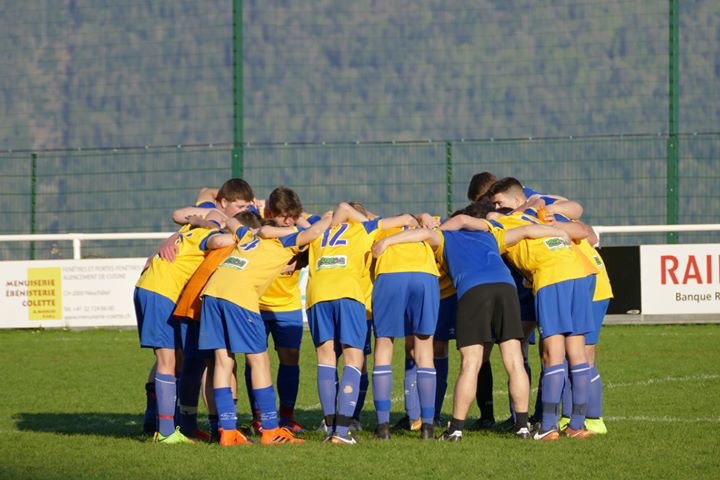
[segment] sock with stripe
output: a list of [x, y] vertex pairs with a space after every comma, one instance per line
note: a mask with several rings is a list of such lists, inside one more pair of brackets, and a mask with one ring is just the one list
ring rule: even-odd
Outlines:
[[559, 406], [561, 399], [565, 373], [565, 366], [561, 363], [556, 365], [550, 366], [544, 370], [542, 388], [542, 431], [545, 432], [557, 427], [559, 412]]
[[427, 424], [433, 424], [435, 409], [436, 381], [436, 372], [435, 368], [417, 368], [417, 387], [420, 404], [422, 423]]
[[274, 389], [272, 385], [265, 387], [253, 390], [253, 392], [257, 407], [260, 413], [260, 419], [263, 430], [271, 430], [279, 427], [278, 414], [276, 406], [276, 397]]
[[373, 370], [372, 378], [374, 403], [377, 414], [377, 424], [389, 423], [390, 410], [391, 406], [392, 382], [392, 370], [391, 365], [376, 365]]
[[343, 370], [342, 378], [337, 400], [337, 410], [335, 430], [337, 434], [343, 436], [347, 435], [349, 424], [356, 407], [359, 390], [361, 371], [357, 368], [346, 364]]
[[417, 369], [414, 359], [410, 358], [405, 358], [404, 383], [404, 394], [405, 410], [410, 420], [417, 420], [420, 416], [420, 405], [417, 386]]
[[590, 371], [590, 386], [588, 402], [587, 415], [588, 418], [602, 418], [602, 406], [603, 390], [602, 379], [596, 367], [592, 367]]
[[440, 420], [442, 408], [448, 385], [449, 365], [449, 358], [447, 357], [438, 357], [434, 358], [434, 363], [437, 375], [436, 376], [435, 412], [435, 420]]
[[159, 418], [158, 427], [159, 433], [165, 437], [173, 433], [175, 429], [175, 423], [174, 419], [176, 399], [176, 377], [173, 375], [156, 373], [155, 380], [155, 387], [157, 402], [158, 420]]
[[583, 363], [571, 367], [572, 398], [573, 402], [572, 414], [569, 426], [574, 429], [583, 429], [586, 415], [590, 386], [590, 367], [588, 363]]

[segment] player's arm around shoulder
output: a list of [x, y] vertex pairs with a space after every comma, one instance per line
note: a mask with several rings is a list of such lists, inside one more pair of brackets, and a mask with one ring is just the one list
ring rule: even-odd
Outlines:
[[368, 217], [363, 214], [354, 208], [347, 202], [340, 202], [336, 207], [332, 213], [330, 226], [336, 226], [342, 223], [351, 222], [359, 223], [368, 221]]
[[504, 244], [506, 248], [512, 247], [519, 242], [526, 239], [532, 239], [548, 237], [560, 237], [568, 243], [571, 241], [570, 236], [564, 230], [549, 225], [537, 224], [533, 224], [514, 228], [505, 231], [504, 240]]
[[303, 246], [310, 243], [321, 235], [326, 230], [330, 227], [334, 216], [334, 212], [328, 211], [323, 215], [321, 219], [308, 228], [298, 233], [296, 243], [297, 246]]
[[403, 231], [380, 240], [374, 243], [372, 247], [372, 252], [374, 257], [379, 257], [389, 246], [401, 243], [427, 242], [433, 248], [437, 247], [441, 241], [441, 234], [438, 230], [423, 228], [416, 228]]
[[490, 230], [490, 226], [489, 221], [464, 214], [459, 214], [447, 220], [440, 225], [440, 230], [452, 231], [457, 230], [485, 231], [486, 232]]

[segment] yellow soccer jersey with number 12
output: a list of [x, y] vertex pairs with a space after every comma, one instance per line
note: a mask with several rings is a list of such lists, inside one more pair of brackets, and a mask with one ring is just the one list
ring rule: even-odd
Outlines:
[[379, 218], [371, 221], [360, 223], [344, 223], [327, 230], [310, 244], [309, 255], [309, 279], [307, 291], [307, 308], [312, 307], [316, 303], [344, 298], [353, 299], [364, 304], [368, 284], [362, 280], [369, 258], [368, 254], [376, 237], [381, 220]]

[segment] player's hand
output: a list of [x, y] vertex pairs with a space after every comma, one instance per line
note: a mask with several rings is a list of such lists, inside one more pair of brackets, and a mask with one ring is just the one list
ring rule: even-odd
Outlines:
[[440, 227], [440, 221], [435, 217], [427, 213], [422, 213], [419, 217], [419, 223], [421, 227], [431, 229]]
[[372, 253], [375, 258], [379, 257], [382, 253], [386, 250], [387, 246], [383, 239], [379, 241], [375, 242], [372, 247]]
[[180, 239], [180, 235], [176, 233], [172, 235], [161, 244], [158, 250], [158, 254], [160, 258], [166, 261], [170, 262], [174, 262], [176, 257], [177, 251], [177, 245]]
[[265, 200], [263, 199], [259, 199], [255, 198], [253, 202], [256, 208], [257, 208], [259, 212], [263, 213], [265, 208]]

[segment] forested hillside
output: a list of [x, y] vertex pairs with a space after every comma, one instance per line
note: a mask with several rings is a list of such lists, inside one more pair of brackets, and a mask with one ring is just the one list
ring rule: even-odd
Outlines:
[[[338, 1], [326, 0], [248, 0], [244, 2], [244, 137], [247, 142], [298, 142], [529, 137], [667, 132], [668, 2], [489, 0]], [[0, 150], [222, 143], [232, 142], [232, 0], [147, 0], [30, 0], [0, 4]], [[681, 131], [720, 130], [720, 4], [712, 0], [681, 1]]]

